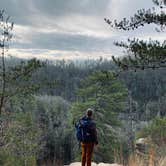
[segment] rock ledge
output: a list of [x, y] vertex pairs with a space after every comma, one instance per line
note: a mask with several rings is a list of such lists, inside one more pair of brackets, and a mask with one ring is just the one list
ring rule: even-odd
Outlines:
[[[123, 166], [115, 163], [113, 164], [105, 163], [101, 163], [97, 164], [93, 162], [92, 161], [92, 166]], [[64, 165], [67, 166], [81, 166], [81, 163], [79, 162], [74, 162], [76, 163], [72, 163], [69, 165]]]

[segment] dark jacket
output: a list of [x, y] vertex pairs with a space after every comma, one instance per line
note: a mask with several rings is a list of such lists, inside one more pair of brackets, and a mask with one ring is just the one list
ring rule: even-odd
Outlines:
[[90, 121], [90, 132], [92, 136], [93, 143], [98, 144], [97, 132], [96, 128], [96, 124], [92, 118], [85, 116], [81, 119], [83, 120], [87, 120]]

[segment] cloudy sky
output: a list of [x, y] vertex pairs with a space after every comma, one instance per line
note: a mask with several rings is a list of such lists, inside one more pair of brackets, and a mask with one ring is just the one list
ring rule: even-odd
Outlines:
[[12, 55], [24, 58], [34, 57], [48, 59], [74, 59], [97, 58], [101, 56], [108, 59], [112, 55], [118, 56], [122, 54], [122, 50], [114, 46], [112, 42], [117, 41], [126, 40], [127, 38], [138, 37], [145, 39], [152, 38], [161, 40], [166, 37], [154, 31], [154, 27], [144, 27], [134, 31], [126, 32], [120, 32], [113, 30], [104, 22], [104, 18], [116, 19], [119, 20], [125, 17], [129, 17], [134, 14], [137, 9], [145, 8], [149, 8], [153, 6], [152, 0], [0, 0], [1, 8], [5, 10], [11, 17], [11, 19], [15, 24], [13, 33], [14, 35], [10, 48], [10, 52]]

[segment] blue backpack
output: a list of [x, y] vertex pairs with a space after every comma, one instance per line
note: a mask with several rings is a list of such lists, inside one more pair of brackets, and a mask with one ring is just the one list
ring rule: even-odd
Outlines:
[[76, 136], [78, 141], [81, 142], [93, 142], [94, 140], [94, 135], [92, 129], [93, 125], [93, 121], [88, 118], [84, 117], [85, 118], [80, 119], [78, 123], [75, 125], [76, 129]]

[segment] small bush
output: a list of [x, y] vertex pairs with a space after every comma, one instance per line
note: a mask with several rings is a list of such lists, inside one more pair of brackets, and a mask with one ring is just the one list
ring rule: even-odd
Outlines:
[[145, 128], [140, 132], [138, 134], [139, 139], [141, 137], [150, 137], [153, 143], [158, 144], [156, 145], [161, 145], [166, 144], [166, 118], [155, 118], [149, 126]]

